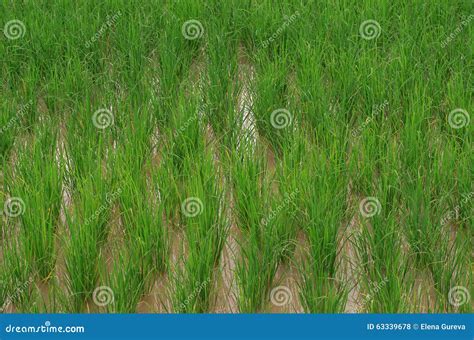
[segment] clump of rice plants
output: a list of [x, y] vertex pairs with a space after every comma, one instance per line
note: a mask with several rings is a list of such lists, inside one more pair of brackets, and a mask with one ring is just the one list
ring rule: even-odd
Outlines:
[[[472, 35], [472, 9], [467, 1], [432, 2], [370, 1], [197, 1], [89, 2], [1, 2], [0, 87], [0, 305], [1, 312], [146, 312], [166, 311], [176, 313], [297, 311], [309, 313], [380, 312], [472, 312], [472, 226], [474, 222], [472, 172], [472, 56], [467, 49]], [[290, 297], [284, 304], [272, 299], [272, 290], [283, 284]]]
[[303, 280], [300, 293], [304, 307], [308, 312], [339, 312], [344, 310], [347, 294], [347, 283], [343, 282], [337, 274], [340, 266], [340, 234], [346, 219], [347, 201], [347, 178], [344, 173], [346, 170], [343, 159], [338, 151], [339, 146], [335, 142], [330, 149], [315, 149], [304, 161], [303, 169], [300, 174], [300, 180], [305, 184], [301, 186], [300, 202], [302, 211], [303, 229], [308, 241], [307, 257], [301, 269]]
[[35, 128], [35, 134], [31, 142], [26, 142], [18, 151], [18, 157], [16, 167], [11, 169], [8, 174], [8, 179], [10, 196], [5, 205], [7, 216], [12, 218], [11, 224], [13, 227], [17, 217], [19, 221], [19, 232], [23, 245], [24, 257], [28, 262], [31, 269], [43, 280], [49, 279], [53, 274], [56, 259], [55, 238], [59, 217], [59, 213], [62, 196], [62, 176], [63, 168], [62, 163], [57, 160], [57, 145], [58, 131], [57, 122], [49, 121]]
[[182, 198], [180, 210], [181, 220], [183, 224], [186, 243], [185, 253], [181, 257], [177, 265], [176, 272], [170, 274], [174, 279], [175, 285], [173, 289], [173, 310], [177, 312], [204, 312], [209, 311], [211, 301], [211, 295], [215, 274], [226, 238], [228, 227], [228, 219], [226, 215], [226, 208], [224, 191], [216, 179], [217, 170], [210, 154], [206, 152], [201, 155], [201, 159], [197, 164], [187, 157], [185, 164], [185, 173], [194, 175], [186, 177], [186, 190]]
[[68, 235], [66, 242], [65, 258], [67, 277], [67, 285], [71, 301], [71, 308], [75, 311], [81, 311], [86, 299], [90, 298], [99, 278], [99, 262], [101, 258], [101, 249], [107, 239], [109, 229], [107, 223], [110, 216], [110, 212], [117, 195], [112, 192], [112, 187], [108, 182], [99, 180], [101, 176], [100, 168], [94, 176], [82, 179], [78, 182], [72, 199], [73, 203], [71, 210], [66, 213], [66, 219]]

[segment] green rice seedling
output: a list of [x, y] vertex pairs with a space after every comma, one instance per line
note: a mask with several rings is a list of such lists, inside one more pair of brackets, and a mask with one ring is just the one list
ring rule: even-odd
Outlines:
[[[176, 313], [201, 313], [208, 312], [210, 308], [211, 302], [212, 282], [213, 274], [205, 273], [199, 274], [196, 267], [196, 262], [193, 269], [193, 265], [186, 265], [185, 268], [179, 268], [173, 271], [172, 276], [172, 285], [171, 292], [172, 310]], [[201, 281], [199, 279], [208, 275], [208, 277]]]
[[[166, 127], [173, 115], [171, 113], [179, 100], [179, 96], [175, 95], [183, 90], [183, 85], [188, 77], [189, 71], [194, 58], [200, 53], [200, 47], [204, 42], [204, 29], [202, 12], [203, 8], [197, 4], [185, 3], [175, 3], [160, 6], [159, 15], [155, 16], [151, 16], [151, 21], [150, 25], [152, 28], [151, 35], [158, 37], [156, 44], [152, 47], [157, 49], [157, 84], [158, 100], [155, 113], [159, 127]], [[156, 11], [153, 5], [152, 11]], [[158, 21], [154, 18], [159, 17]]]
[[62, 163], [56, 158], [57, 146], [57, 123], [49, 121], [36, 129], [31, 145], [27, 145], [19, 149], [17, 166], [14, 172], [9, 172], [8, 183], [11, 197], [10, 201], [11, 209], [15, 209], [15, 203], [18, 209], [10, 212], [11, 218], [19, 218], [21, 222], [21, 232], [24, 236], [25, 248], [25, 256], [33, 269], [41, 279], [48, 279], [54, 270], [55, 262], [55, 234], [57, 227], [62, 196]]
[[474, 230], [472, 226], [474, 225], [474, 214], [472, 214], [474, 196], [469, 168], [468, 164], [472, 164], [473, 158], [472, 154], [466, 149], [460, 156], [459, 162], [457, 167], [458, 169], [458, 189], [459, 195], [458, 201], [453, 210], [459, 210], [459, 220], [460, 218], [459, 226], [460, 230], [464, 230], [467, 237], [474, 236]]
[[2, 260], [0, 264], [0, 282], [2, 283], [0, 286], [0, 313], [4, 312], [12, 304], [16, 305], [18, 301], [32, 301], [28, 298], [29, 289], [28, 285], [34, 281], [32, 268], [30, 263], [26, 260], [24, 247], [26, 246], [21, 241], [24, 236], [20, 236], [18, 240], [11, 235], [8, 239], [8, 244], [4, 244], [2, 248]]
[[184, 165], [185, 159], [194, 155], [202, 153], [205, 147], [205, 141], [203, 137], [204, 130], [200, 121], [200, 116], [198, 102], [198, 98], [194, 96], [188, 98], [182, 97], [178, 105], [174, 110], [174, 114], [171, 120], [169, 134], [165, 136], [169, 144], [169, 150], [165, 149], [174, 169], [177, 171], [177, 174], [182, 174], [184, 170]]
[[[63, 288], [61, 281], [58, 277], [56, 277], [49, 281], [47, 285], [36, 284], [33, 282], [30, 284], [31, 298], [23, 303], [20, 310], [24, 310], [30, 313], [49, 313], [53, 311], [57, 313], [65, 313], [69, 310], [67, 308], [69, 296], [67, 296], [67, 293]], [[27, 280], [23, 285], [24, 288], [29, 284]]]
[[[101, 177], [107, 176], [113, 179], [114, 145], [114, 140], [120, 139], [117, 135], [115, 122], [119, 119], [119, 112], [110, 99], [103, 99], [97, 104], [91, 104], [91, 97], [86, 97], [83, 104], [79, 104], [77, 112], [66, 117], [65, 126], [66, 152], [65, 157], [67, 164], [67, 172], [66, 181], [73, 190], [77, 182], [93, 174], [96, 174], [99, 169], [102, 172]], [[90, 94], [86, 92], [86, 96]]]
[[139, 257], [142, 265], [141, 269], [145, 276], [156, 271], [163, 272], [167, 266], [168, 244], [168, 237], [167, 230], [163, 224], [163, 205], [151, 196], [156, 193], [149, 190], [147, 180], [142, 177], [137, 177], [128, 171], [121, 176], [118, 201], [121, 209], [121, 219], [126, 235], [126, 242], [135, 247], [135, 252], [140, 253]]
[[120, 170], [124, 170], [123, 172], [134, 174], [138, 177], [143, 175], [145, 168], [152, 156], [152, 139], [154, 124], [155, 122], [151, 111], [149, 107], [140, 104], [143, 99], [142, 97], [138, 98], [134, 95], [125, 103], [120, 103], [117, 109], [118, 114], [114, 125], [117, 129], [114, 147], [117, 147], [115, 161], [118, 163], [108, 162], [118, 169], [116, 176], [120, 177]]
[[273, 214], [280, 215], [280, 223], [277, 222], [279, 237], [282, 243], [283, 250], [281, 259], [285, 261], [291, 257], [297, 243], [296, 237], [301, 225], [305, 224], [304, 217], [304, 211], [302, 207], [304, 200], [302, 195], [306, 184], [301, 179], [302, 174], [305, 170], [305, 160], [309, 146], [308, 137], [301, 129], [293, 134], [292, 138], [287, 143], [283, 145], [281, 157], [277, 164], [276, 174], [276, 178], [278, 185], [279, 199], [273, 201], [276, 206], [272, 207]]
[[237, 267], [237, 278], [239, 286], [239, 307], [242, 312], [254, 312], [263, 310], [267, 306], [269, 293], [279, 263], [288, 260], [294, 250], [296, 242], [297, 225], [301, 217], [298, 205], [300, 200], [299, 193], [300, 187], [296, 182], [295, 174], [300, 170], [301, 154], [301, 139], [285, 149], [282, 163], [290, 167], [283, 170], [283, 164], [278, 175], [280, 192], [271, 197], [272, 185], [261, 150], [257, 148], [255, 154], [250, 153], [247, 148], [242, 149], [236, 155], [231, 166], [231, 178], [233, 186], [234, 207], [237, 224], [244, 232], [244, 239], [241, 243], [241, 259]]
[[452, 287], [462, 284], [466, 284], [466, 277], [467, 259], [465, 253], [467, 248], [466, 240], [458, 236], [452, 237], [448, 225], [442, 225], [443, 210], [434, 199], [433, 194], [435, 186], [431, 176], [420, 174], [415, 183], [404, 183], [404, 198], [407, 209], [406, 223], [407, 227], [405, 232], [407, 239], [414, 254], [414, 264], [417, 268], [428, 269], [432, 277], [437, 300], [435, 310], [452, 308], [448, 303], [447, 298]]
[[347, 179], [344, 174], [345, 170], [344, 161], [338, 151], [339, 145], [335, 142], [330, 150], [315, 150], [310, 156], [305, 159], [299, 178], [302, 183], [299, 203], [303, 214], [303, 229], [309, 241], [307, 257], [300, 269], [302, 277], [302, 282], [300, 286], [300, 294], [305, 310], [312, 312], [335, 312], [343, 310], [347, 299], [348, 288], [346, 284], [336, 277], [339, 264], [338, 260], [339, 240], [340, 229], [346, 216]]
[[137, 247], [129, 242], [118, 256], [115, 262], [109, 279], [113, 297], [106, 306], [108, 312], [127, 313], [134, 313], [141, 298], [146, 290], [147, 284], [150, 280], [151, 276], [151, 272], [147, 270], [149, 267], [148, 259], [152, 254], [143, 254], [143, 247]]
[[[275, 230], [275, 220], [271, 220], [264, 227], [262, 224], [254, 225], [249, 225], [250, 229], [245, 233], [246, 239], [242, 242], [240, 242], [241, 258], [237, 265], [236, 272], [239, 290], [238, 301], [239, 311], [245, 313], [253, 313], [262, 311], [267, 304], [271, 286], [275, 277], [279, 260], [281, 256], [281, 249], [278, 249], [279, 243], [279, 236]], [[251, 204], [256, 202], [248, 202]]]
[[432, 276], [436, 293], [436, 309], [444, 311], [472, 312], [472, 306], [468, 304], [464, 304], [457, 306], [450, 300], [456, 290], [456, 287], [465, 287], [467, 290], [472, 284], [472, 275], [469, 271], [470, 264], [469, 255], [470, 243], [461, 235], [450, 237], [449, 232], [441, 233], [443, 239], [439, 244], [437, 249], [433, 251], [433, 259], [429, 266], [430, 271]]
[[[435, 141], [433, 137], [433, 147], [438, 148], [438, 143], [442, 143], [447, 152], [442, 154], [434, 154], [431, 160], [430, 173], [425, 182], [431, 182], [431, 198], [430, 215], [432, 234], [436, 235], [433, 244], [429, 244], [429, 250], [431, 257], [421, 256], [429, 259], [428, 266], [431, 272], [437, 296], [437, 303], [441, 309], [451, 310], [457, 306], [452, 305], [448, 299], [451, 289], [456, 286], [468, 286], [470, 278], [464, 273], [468, 272], [469, 263], [468, 259], [469, 249], [468, 238], [464, 238], [462, 208], [469, 207], [469, 194], [463, 197], [456, 194], [457, 187], [461, 185], [451, 171], [457, 167], [455, 158], [460, 151], [454, 140], [449, 140], [440, 139]], [[456, 214], [460, 217], [461, 222], [459, 231], [453, 235], [452, 229], [456, 222]], [[451, 201], [457, 198], [457, 203], [453, 205], [445, 204]]]
[[240, 154], [236, 154], [232, 160], [231, 171], [231, 179], [233, 187], [234, 213], [237, 218], [239, 227], [245, 230], [249, 230], [253, 226], [258, 225], [269, 204], [264, 200], [269, 198], [265, 195], [269, 189], [269, 183], [265, 180], [266, 166], [262, 154], [255, 156], [246, 152]]
[[228, 220], [226, 216], [226, 206], [224, 200], [225, 195], [216, 176], [216, 169], [210, 153], [201, 154], [200, 161], [196, 164], [194, 159], [186, 159], [185, 168], [185, 173], [194, 175], [186, 177], [185, 195], [182, 196], [181, 211], [181, 219], [185, 227], [186, 243], [186, 253], [183, 259], [182, 268], [177, 270], [177, 274], [172, 274], [173, 279], [173, 309], [177, 312], [205, 312], [209, 310], [211, 302], [211, 295], [214, 278], [214, 273], [220, 260], [223, 247], [227, 236], [228, 227]]
[[347, 283], [337, 278], [329, 277], [327, 272], [319, 266], [318, 260], [309, 256], [306, 260], [299, 265], [301, 278], [298, 284], [300, 300], [305, 311], [309, 313], [343, 313], [347, 302], [349, 288]]
[[177, 172], [173, 167], [169, 156], [160, 166], [155, 175], [158, 188], [160, 202], [161, 202], [166, 219], [169, 223], [169, 225], [179, 225], [179, 214], [180, 196], [179, 194], [182, 190], [183, 185], [180, 177]]
[[414, 283], [408, 260], [408, 254], [402, 252], [402, 239], [400, 231], [397, 230], [398, 224], [393, 216], [388, 216], [384, 218], [372, 217], [369, 227], [364, 221], [362, 228], [361, 234], [356, 242], [360, 265], [362, 270], [361, 277], [359, 284], [366, 293], [363, 300], [363, 307], [369, 312], [373, 312], [378, 313], [382, 312], [395, 313], [406, 312], [409, 310], [410, 304], [408, 297], [413, 288]]
[[78, 182], [76, 190], [73, 196], [73, 207], [71, 212], [66, 212], [66, 217], [68, 232], [65, 255], [67, 278], [67, 286], [71, 300], [70, 309], [77, 312], [82, 310], [85, 300], [90, 297], [97, 283], [99, 272], [99, 262], [101, 258], [101, 248], [106, 240], [108, 232], [107, 224], [111, 208], [117, 197], [117, 192], [110, 192], [111, 186], [107, 181], [101, 180], [101, 169], [97, 169], [95, 174]]
[[[434, 254], [430, 251], [438, 246], [443, 237], [441, 227], [439, 222], [440, 218], [433, 219], [431, 213], [434, 209], [431, 194], [432, 183], [430, 179], [420, 174], [415, 183], [407, 183], [404, 190], [408, 213], [407, 220], [408, 229], [407, 234], [408, 241], [411, 245], [416, 257], [417, 263], [422, 266], [425, 266], [432, 262], [432, 258], [429, 258]], [[432, 235], [428, 238], [423, 235]]]
[[197, 98], [191, 94], [190, 98], [181, 98], [178, 105], [173, 111], [174, 113], [169, 124], [170, 128], [161, 139], [165, 144], [162, 150], [163, 157], [161, 161], [159, 172], [160, 182], [160, 193], [163, 203], [166, 215], [171, 218], [176, 217], [176, 212], [179, 208], [186, 178], [185, 165], [186, 160], [196, 157], [204, 152], [205, 148], [204, 130], [201, 124]]
[[325, 138], [327, 138], [332, 129], [336, 128], [341, 125], [338, 123], [338, 117], [331, 112], [331, 100], [333, 93], [331, 87], [326, 86], [329, 82], [328, 76], [324, 72], [322, 65], [322, 51], [315, 50], [302, 42], [297, 51], [300, 51], [296, 79], [301, 98], [299, 109], [303, 112], [302, 116], [303, 124], [310, 126], [318, 144], [326, 143]]
[[2, 311], [4, 311], [10, 308], [14, 307], [14, 310], [22, 310], [32, 313], [38, 313], [39, 309], [37, 306], [39, 298], [38, 290], [37, 289], [33, 277], [29, 277], [24, 281], [16, 280], [18, 281], [14, 282], [13, 289], [4, 304]]
[[[267, 304], [271, 285], [274, 279], [277, 269], [278, 256], [270, 246], [266, 246], [258, 251], [255, 243], [251, 245], [244, 245], [244, 250], [242, 252], [242, 259], [237, 268], [237, 272], [239, 288], [239, 297], [238, 299], [239, 311], [243, 313], [254, 313], [262, 311]], [[252, 239], [255, 239], [255, 236], [251, 235]]]
[[[118, 201], [121, 213], [121, 219], [125, 234], [125, 249], [119, 253], [119, 257], [114, 263], [112, 273], [108, 274], [113, 296], [113, 302], [107, 305], [107, 310], [115, 312], [135, 312], [138, 303], [142, 295], [149, 289], [153, 282], [151, 278], [154, 273], [163, 272], [167, 266], [168, 243], [168, 236], [162, 220], [163, 210], [157, 198], [153, 198], [154, 190], [149, 188], [144, 169], [150, 168], [151, 150], [150, 140], [152, 121], [141, 118], [136, 114], [132, 114], [133, 125], [126, 124], [121, 130], [123, 138], [121, 146], [117, 156], [117, 175], [119, 179], [117, 183]], [[133, 293], [129, 295], [131, 286]]]
[[212, 128], [214, 133], [224, 146], [229, 147], [233, 146], [235, 134], [232, 133], [238, 116], [235, 110], [239, 87], [238, 78], [238, 42], [235, 38], [235, 33], [232, 29], [233, 15], [233, 9], [229, 3], [224, 4], [222, 3], [214, 2], [207, 6], [207, 13], [206, 37], [207, 41], [206, 56], [206, 67], [202, 84], [204, 88], [205, 118]]
[[269, 179], [266, 175], [266, 165], [259, 150], [254, 154], [242, 149], [241, 153], [236, 154], [231, 167], [231, 179], [233, 187], [234, 212], [237, 224], [243, 231], [244, 238], [240, 245], [241, 253], [241, 258], [237, 265], [236, 272], [239, 289], [238, 305], [241, 312], [253, 312], [260, 311], [266, 306], [268, 294], [276, 272], [278, 263], [282, 255], [283, 245], [280, 241], [277, 226], [281, 225], [281, 217], [270, 215], [272, 202], [270, 198], [270, 184]]
[[257, 55], [256, 66], [256, 79], [253, 85], [252, 91], [255, 97], [254, 110], [256, 118], [258, 133], [269, 141], [277, 153], [280, 154], [282, 145], [291, 135], [295, 122], [295, 112], [291, 112], [288, 105], [287, 94], [288, 90], [287, 85], [288, 77], [289, 61], [285, 58], [272, 61], [267, 58]]
[[[270, 206], [276, 207], [276, 203], [270, 201], [266, 191], [261, 202], [257, 201], [258, 197], [254, 197], [248, 196], [247, 204], [254, 206], [261, 206], [263, 210], [259, 210], [256, 215], [251, 215], [248, 223], [245, 227], [243, 240], [239, 242], [240, 248], [240, 259], [237, 264], [236, 273], [239, 292], [237, 301], [240, 312], [247, 313], [253, 313], [263, 311], [269, 301], [270, 289], [272, 286], [277, 271], [278, 265], [285, 256], [288, 249], [287, 239], [283, 238], [282, 231], [284, 224], [283, 218], [284, 214], [272, 215], [275, 210], [270, 209]], [[267, 206], [262, 206], [262, 202], [269, 202]]]
[[306, 185], [302, 189], [302, 197], [304, 217], [306, 227], [305, 230], [308, 236], [312, 249], [311, 251], [314, 259], [319, 259], [321, 267], [328, 273], [330, 277], [334, 276], [336, 268], [337, 246], [338, 233], [346, 214], [347, 179], [344, 175], [345, 168], [344, 164], [344, 160], [339, 157], [338, 149], [339, 145], [335, 142], [331, 150], [323, 151], [315, 151], [307, 160], [300, 177]]
[[[374, 184], [368, 188], [375, 191], [375, 195], [366, 189], [364, 193], [365, 197], [360, 198], [357, 208], [357, 213], [361, 229], [355, 242], [360, 273], [359, 285], [365, 293], [362, 303], [364, 308], [370, 312], [408, 312], [410, 304], [408, 298], [414, 286], [413, 273], [410, 269], [411, 261], [411, 253], [404, 243], [405, 239], [403, 231], [400, 225], [406, 223], [405, 219], [400, 210], [400, 203], [402, 199], [401, 178], [399, 174], [401, 166], [400, 158], [397, 144], [393, 142], [385, 142], [381, 147], [384, 151], [385, 156], [380, 165], [380, 177], [373, 178]], [[380, 183], [378, 188], [376, 182]]]
[[30, 105], [30, 103], [23, 104], [18, 107], [12, 105], [12, 103], [6, 100], [2, 100], [2, 112], [5, 112], [0, 117], [0, 160], [2, 162], [8, 158], [10, 151], [14, 144], [15, 138], [20, 131], [22, 120], [22, 116], [26, 114]]

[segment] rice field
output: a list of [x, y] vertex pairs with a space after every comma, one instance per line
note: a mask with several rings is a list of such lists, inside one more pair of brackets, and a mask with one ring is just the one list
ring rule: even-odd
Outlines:
[[472, 313], [473, 273], [473, 135], [474, 7], [472, 1], [321, 1], [317, 0], [101, 1], [6, 1], [0, 2], [0, 108], [0, 224], [0, 311], [4, 313], [283, 313]]

